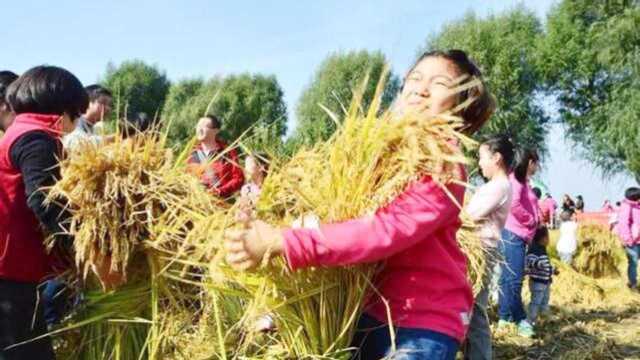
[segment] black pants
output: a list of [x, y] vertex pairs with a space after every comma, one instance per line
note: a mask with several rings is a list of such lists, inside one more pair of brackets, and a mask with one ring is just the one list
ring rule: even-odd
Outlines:
[[48, 337], [6, 349], [12, 345], [27, 341], [44, 334], [47, 332], [43, 314], [41, 298], [38, 294], [37, 283], [23, 283], [4, 280], [0, 279], [0, 360], [51, 360], [55, 358], [50, 338]]

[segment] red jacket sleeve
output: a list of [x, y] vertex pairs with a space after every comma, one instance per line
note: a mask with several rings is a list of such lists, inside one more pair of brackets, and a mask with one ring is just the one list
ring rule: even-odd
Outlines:
[[228, 197], [240, 189], [244, 183], [244, 175], [242, 170], [239, 165], [237, 153], [235, 149], [228, 151], [226, 159], [220, 160], [226, 162], [225, 166], [221, 167], [228, 173], [220, 175], [221, 180], [219, 185], [217, 186], [216, 191], [221, 197]]
[[[335, 266], [379, 261], [409, 248], [443, 227], [459, 222], [459, 208], [439, 185], [429, 178], [423, 181], [414, 183], [402, 194], [385, 207], [377, 211], [374, 215], [338, 223], [323, 225], [318, 229], [288, 229], [283, 231], [285, 255], [289, 264], [292, 269], [314, 266]], [[465, 189], [459, 185], [451, 185], [447, 187], [460, 203]]]

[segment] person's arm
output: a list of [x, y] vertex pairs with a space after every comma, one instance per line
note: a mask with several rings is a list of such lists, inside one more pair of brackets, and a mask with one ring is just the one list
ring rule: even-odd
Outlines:
[[[412, 184], [407, 190], [388, 205], [370, 216], [338, 223], [323, 225], [316, 229], [288, 229], [283, 231], [284, 243], [284, 253], [291, 268], [295, 269], [313, 266], [335, 266], [379, 261], [409, 248], [443, 227], [458, 221], [459, 208], [438, 184], [430, 179]], [[459, 199], [464, 190], [458, 185], [452, 185], [447, 188], [454, 193], [459, 192]]]
[[227, 155], [229, 158], [229, 173], [223, 182], [217, 187], [217, 191], [221, 197], [227, 197], [231, 195], [240, 189], [244, 183], [244, 175], [242, 170], [239, 165], [237, 153], [235, 149], [229, 151]]
[[43, 132], [34, 132], [25, 135], [16, 141], [11, 148], [11, 162], [22, 172], [28, 206], [34, 213], [36, 217], [49, 233], [61, 236], [60, 240], [69, 242], [73, 239], [67, 235], [62, 235], [67, 231], [60, 225], [71, 217], [70, 213], [60, 204], [53, 202], [47, 206], [44, 202], [46, 194], [43, 188], [52, 186], [60, 176], [58, 162], [60, 154], [60, 143]]
[[477, 221], [485, 218], [495, 211], [502, 205], [505, 200], [507, 195], [499, 185], [498, 183], [490, 182], [479, 188], [472, 198], [467, 206], [466, 211], [473, 220]]

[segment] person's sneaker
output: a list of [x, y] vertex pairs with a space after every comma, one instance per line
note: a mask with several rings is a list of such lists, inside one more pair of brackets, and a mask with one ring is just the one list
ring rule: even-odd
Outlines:
[[500, 319], [498, 323], [498, 329], [503, 329], [507, 327], [511, 324], [510, 322], [502, 319]]
[[521, 336], [529, 338], [533, 337], [535, 334], [533, 327], [533, 325], [526, 320], [523, 320], [518, 323], [518, 334]]

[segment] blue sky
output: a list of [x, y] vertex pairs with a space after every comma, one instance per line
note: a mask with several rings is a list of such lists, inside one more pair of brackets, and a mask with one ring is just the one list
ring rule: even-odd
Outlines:
[[[0, 68], [21, 72], [37, 64], [45, 63], [65, 67], [73, 72], [86, 84], [97, 82], [109, 61], [117, 63], [127, 59], [138, 58], [163, 68], [172, 81], [190, 77], [243, 72], [275, 73], [283, 89], [291, 118], [290, 128], [294, 128], [293, 109], [300, 94], [325, 56], [332, 51], [358, 49], [383, 50], [396, 72], [403, 73], [429, 34], [437, 32], [444, 23], [457, 19], [470, 9], [481, 15], [507, 10], [521, 1], [503, 0], [474, 1], [470, 0], [400, 0], [344, 1], [332, 0], [310, 1], [193, 1], [146, 0], [136, 1], [24, 0], [5, 2], [2, 7], [4, 24], [0, 29], [1, 47]], [[632, 181], [627, 177], [612, 177], [604, 181], [588, 163], [572, 157], [571, 146], [564, 143], [564, 135], [560, 126], [555, 126], [549, 137], [551, 155], [541, 176], [556, 198], [562, 193], [583, 194], [588, 207], [598, 207], [605, 198], [616, 199]], [[536, 0], [523, 2], [542, 18], [555, 0]]]

